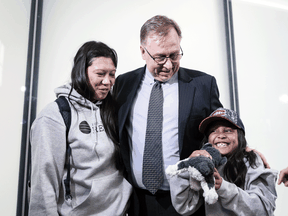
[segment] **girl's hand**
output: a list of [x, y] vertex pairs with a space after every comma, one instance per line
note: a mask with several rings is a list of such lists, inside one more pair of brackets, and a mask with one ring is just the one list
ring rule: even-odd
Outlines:
[[218, 172], [216, 168], [214, 170], [215, 184], [215, 189], [218, 190], [221, 186], [222, 182], [222, 178]]

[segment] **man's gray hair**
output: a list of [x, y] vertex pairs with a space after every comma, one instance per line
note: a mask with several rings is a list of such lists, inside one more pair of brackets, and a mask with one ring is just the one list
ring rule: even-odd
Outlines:
[[174, 28], [176, 31], [179, 37], [182, 38], [182, 33], [180, 28], [178, 24], [173, 20], [165, 16], [161, 15], [156, 15], [145, 22], [141, 28], [140, 33], [140, 42], [141, 44], [145, 44], [146, 42], [146, 40], [149, 34], [152, 33], [156, 34], [160, 36], [166, 36], [171, 28]]

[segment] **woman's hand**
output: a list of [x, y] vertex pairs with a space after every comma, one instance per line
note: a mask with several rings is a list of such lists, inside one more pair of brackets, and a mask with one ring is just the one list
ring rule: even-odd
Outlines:
[[255, 149], [253, 149], [247, 146], [246, 149], [247, 152], [253, 151], [257, 153], [259, 155], [263, 162], [265, 167], [266, 168], [270, 169], [271, 168], [267, 160], [263, 154], [257, 150]]
[[217, 169], [215, 167], [214, 171], [215, 185], [215, 189], [218, 190], [221, 186], [222, 182], [222, 178], [219, 173]]

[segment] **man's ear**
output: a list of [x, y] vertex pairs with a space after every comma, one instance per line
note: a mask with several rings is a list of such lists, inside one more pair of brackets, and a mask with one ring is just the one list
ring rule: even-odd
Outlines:
[[140, 47], [140, 48], [142, 59], [145, 60], [145, 50], [141, 44]]

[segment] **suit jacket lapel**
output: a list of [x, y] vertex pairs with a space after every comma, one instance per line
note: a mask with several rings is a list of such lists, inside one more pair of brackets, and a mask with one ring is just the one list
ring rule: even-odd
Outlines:
[[181, 69], [180, 67], [178, 76], [179, 92], [179, 117], [178, 122], [179, 120], [178, 126], [179, 152], [180, 156], [183, 148], [183, 143], [186, 124], [188, 119], [190, 115], [191, 109], [193, 105], [194, 97], [196, 89], [192, 82], [193, 78], [182, 68]]
[[128, 77], [124, 84], [125, 90], [126, 93], [127, 91], [127, 96], [124, 97], [127, 99], [120, 108], [119, 111], [119, 128], [120, 132], [122, 131], [129, 112], [130, 112], [131, 106], [135, 97], [137, 91], [140, 86], [145, 70], [146, 67], [145, 67], [137, 69], [134, 73], [133, 71], [132, 76]]
[[[179, 95], [179, 110], [178, 125], [179, 153], [180, 155], [183, 148], [183, 142], [186, 124], [190, 114], [193, 104], [195, 91], [196, 91], [195, 87], [192, 83], [193, 78], [182, 68], [180, 68], [178, 73]], [[125, 80], [124, 86], [127, 93], [127, 99], [119, 109], [119, 128], [120, 132], [122, 131], [126, 120], [130, 111], [132, 104], [145, 72], [145, 66], [133, 72], [133, 76], [131, 76]]]

